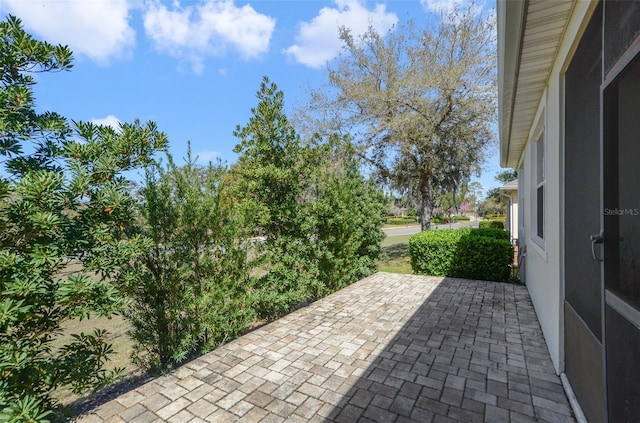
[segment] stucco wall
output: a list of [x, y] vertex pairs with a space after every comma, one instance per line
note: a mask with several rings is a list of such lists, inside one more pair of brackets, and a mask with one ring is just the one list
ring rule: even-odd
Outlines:
[[518, 207], [518, 195], [517, 191], [513, 191], [510, 196], [510, 217], [509, 228], [507, 228], [511, 234], [512, 239], [518, 239], [518, 224], [519, 220]]
[[[538, 106], [537, 115], [529, 134], [529, 140], [521, 158], [523, 201], [519, 212], [524, 214], [524, 229], [525, 239], [520, 240], [528, 245], [525, 272], [525, 280], [543, 331], [556, 372], [560, 373], [564, 371], [564, 327], [563, 320], [564, 282], [562, 268], [564, 257], [563, 244], [563, 222], [564, 152], [562, 95], [563, 97], [562, 75], [580, 35], [594, 7], [594, 3], [586, 2], [577, 2], [563, 39], [544, 94]], [[533, 164], [535, 142], [540, 126], [544, 127], [545, 139], [545, 212], [544, 243], [541, 247], [531, 236], [536, 232], [531, 222], [535, 215], [535, 177]]]
[[[562, 328], [561, 310], [562, 300], [560, 277], [560, 238], [560, 180], [559, 171], [560, 165], [559, 132], [558, 91], [555, 84], [550, 84], [539, 106], [537, 115], [530, 133], [530, 138], [523, 157], [525, 189], [524, 188], [525, 220], [527, 251], [525, 280], [549, 349], [555, 368], [559, 374], [562, 370], [561, 350]], [[535, 226], [536, 206], [535, 141], [540, 131], [544, 132], [545, 143], [544, 232], [544, 240], [537, 239]]]

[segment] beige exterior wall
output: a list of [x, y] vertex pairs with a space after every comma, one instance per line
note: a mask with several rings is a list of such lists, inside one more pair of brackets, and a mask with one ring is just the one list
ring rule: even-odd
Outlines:
[[[563, 220], [564, 156], [563, 97], [562, 76], [581, 34], [596, 3], [585, 2], [576, 2], [570, 22], [564, 36], [544, 93], [538, 106], [536, 117], [530, 130], [527, 144], [520, 160], [522, 196], [523, 230], [520, 239], [520, 245], [526, 245], [527, 254], [524, 279], [527, 285], [547, 343], [556, 372], [560, 373], [564, 371], [564, 326], [563, 322], [564, 280], [562, 265], [564, 258]], [[541, 130], [545, 133], [545, 179], [544, 198], [545, 210], [544, 241], [540, 242], [535, 235], [535, 199], [536, 189], [535, 158], [535, 142], [538, 138]]]
[[513, 190], [510, 194], [510, 207], [509, 228], [506, 228], [509, 230], [512, 239], [518, 239], [518, 224], [519, 220], [518, 207], [518, 192]]
[[[524, 219], [525, 239], [521, 239], [527, 246], [527, 253], [525, 269], [525, 280], [543, 331], [557, 373], [562, 371], [561, 349], [562, 329], [563, 325], [561, 313], [563, 296], [560, 280], [560, 221], [558, 212], [560, 203], [560, 182], [559, 127], [559, 118], [557, 108], [559, 92], [552, 83], [543, 96], [522, 158], [524, 173], [523, 177]], [[539, 239], [536, 234], [536, 177], [535, 142], [543, 132], [544, 136], [545, 149], [544, 222], [544, 240]]]

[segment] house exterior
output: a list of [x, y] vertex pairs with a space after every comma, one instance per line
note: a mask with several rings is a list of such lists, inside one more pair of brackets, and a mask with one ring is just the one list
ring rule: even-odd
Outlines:
[[517, 241], [518, 237], [518, 200], [519, 202], [518, 193], [518, 180], [516, 179], [505, 184], [499, 188], [501, 195], [509, 200], [506, 212], [505, 228], [510, 234], [512, 241]]
[[579, 1], [561, 0], [497, 0], [499, 74], [500, 158], [502, 166], [518, 169], [518, 240], [521, 251], [527, 251], [523, 278], [531, 295], [556, 370], [561, 376], [578, 418], [591, 422], [638, 422], [640, 412], [640, 2], [623, 0]]

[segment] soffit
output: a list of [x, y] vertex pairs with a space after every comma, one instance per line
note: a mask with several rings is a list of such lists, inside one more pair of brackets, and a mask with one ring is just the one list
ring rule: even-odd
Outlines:
[[[497, 22], [504, 27], [499, 29], [498, 36], [501, 62], [499, 71], [500, 103], [500, 127], [501, 165], [507, 167], [517, 167], [528, 138], [538, 106], [546, 85], [574, 4], [573, 0], [530, 0], [523, 3], [506, 0], [498, 9], [504, 16]], [[521, 3], [519, 10], [514, 3]]]

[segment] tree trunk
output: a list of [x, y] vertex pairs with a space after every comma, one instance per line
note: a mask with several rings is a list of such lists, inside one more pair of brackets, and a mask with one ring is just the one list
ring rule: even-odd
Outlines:
[[452, 193], [452, 197], [455, 214], [455, 216], [458, 216], [459, 214], [458, 207], [456, 199], [457, 189], [456, 184], [454, 184], [453, 187]]
[[429, 230], [431, 225], [430, 220], [432, 212], [431, 189], [430, 183], [427, 181], [421, 181], [419, 189], [420, 193], [420, 209], [419, 211], [421, 219], [421, 231]]

